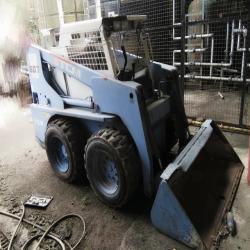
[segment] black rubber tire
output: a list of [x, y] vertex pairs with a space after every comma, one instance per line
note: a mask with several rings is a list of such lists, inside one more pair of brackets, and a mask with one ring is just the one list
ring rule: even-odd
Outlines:
[[[124, 206], [135, 194], [141, 182], [141, 172], [140, 163], [136, 148], [130, 138], [117, 130], [105, 128], [90, 137], [90, 138], [87, 142], [85, 149], [85, 168], [87, 177], [93, 190], [99, 199], [109, 206], [116, 208]], [[101, 155], [104, 155], [111, 161], [117, 172], [118, 179], [117, 190], [112, 193], [107, 193], [102, 183], [102, 179], [100, 177], [104, 171], [103, 169], [105, 164], [102, 161]]]
[[[45, 142], [46, 152], [51, 166], [56, 175], [61, 179], [66, 182], [71, 183], [77, 180], [86, 180], [85, 174], [84, 163], [84, 148], [85, 142], [84, 138], [83, 133], [80, 128], [75, 121], [69, 119], [63, 118], [58, 118], [49, 123], [46, 133], [46, 137]], [[66, 150], [68, 161], [68, 168], [66, 172], [59, 171], [56, 165], [57, 164], [55, 158], [55, 153], [53, 149], [53, 141], [55, 138], [61, 142], [64, 146]]]

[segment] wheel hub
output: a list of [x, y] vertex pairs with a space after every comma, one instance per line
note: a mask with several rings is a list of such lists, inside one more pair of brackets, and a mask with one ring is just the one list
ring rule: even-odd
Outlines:
[[119, 178], [117, 169], [114, 161], [108, 157], [105, 153], [101, 152], [104, 154], [99, 158], [101, 159], [98, 164], [99, 164], [102, 166], [101, 170], [98, 174], [99, 178], [99, 185], [102, 190], [106, 193], [110, 195], [115, 193], [118, 189], [119, 185]]
[[53, 142], [54, 150], [55, 164], [56, 162], [55, 166], [57, 170], [63, 173], [67, 172], [69, 168], [69, 163], [68, 154], [65, 146], [58, 138], [54, 138]]

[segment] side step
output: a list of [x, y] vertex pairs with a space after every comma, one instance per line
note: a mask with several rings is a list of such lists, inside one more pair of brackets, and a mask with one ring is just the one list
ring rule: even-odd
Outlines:
[[225, 220], [226, 213], [231, 209], [240, 181], [244, 168], [243, 164], [225, 137], [213, 121], [207, 120], [202, 126], [198, 132], [187, 145], [178, 156], [173, 163], [169, 164], [162, 174], [161, 181], [151, 212], [151, 218], [154, 225], [158, 229], [163, 233], [177, 240], [194, 249], [210, 249]]

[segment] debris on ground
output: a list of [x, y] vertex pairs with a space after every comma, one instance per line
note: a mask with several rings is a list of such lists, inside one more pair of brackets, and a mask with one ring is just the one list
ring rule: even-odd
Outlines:
[[15, 203], [12, 203], [8, 210], [8, 212], [9, 212], [15, 215], [20, 215], [22, 211], [21, 207], [17, 202], [13, 202]]
[[[20, 233], [19, 230], [21, 225], [25, 225], [25, 229], [29, 229], [26, 239], [22, 245], [23, 250], [27, 249], [32, 245], [39, 239], [38, 243], [36, 245], [37, 249], [50, 250], [58, 250], [63, 248], [67, 246], [70, 249], [75, 249], [80, 243], [85, 236], [86, 231], [86, 227], [84, 219], [80, 215], [76, 214], [68, 214], [62, 217], [55, 221], [53, 219], [51, 216], [45, 216], [38, 213], [33, 213], [28, 216], [28, 219], [25, 219], [25, 205], [20, 206], [15, 201], [9, 209], [9, 212], [0, 211], [0, 215], [8, 217], [19, 221], [14, 231], [12, 233], [10, 242], [0, 231], [0, 244], [4, 245], [4, 247], [7, 245], [7, 249], [12, 248], [17, 237]], [[72, 219], [76, 219], [80, 222], [81, 226], [81, 235], [73, 233], [74, 224]], [[1, 245], [0, 246], [0, 250], [6, 250]], [[29, 225], [27, 228], [27, 224]]]
[[90, 198], [86, 195], [82, 198], [82, 207], [84, 208], [91, 204]]
[[49, 227], [54, 221], [53, 217], [51, 215], [43, 213], [33, 212], [29, 215], [28, 216], [28, 220], [31, 222], [43, 227]]
[[26, 206], [30, 206], [42, 208], [46, 208], [49, 205], [53, 198], [52, 196], [38, 195], [39, 194], [35, 195], [34, 194], [32, 195], [31, 195], [25, 203]]

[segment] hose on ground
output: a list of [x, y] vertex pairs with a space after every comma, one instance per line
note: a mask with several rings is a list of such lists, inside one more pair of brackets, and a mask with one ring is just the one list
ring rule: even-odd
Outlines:
[[12, 245], [15, 238], [18, 230], [21, 224], [25, 214], [25, 208], [22, 202], [22, 214], [18, 223], [13, 234], [12, 235], [8, 248], [8, 250], [11, 250]]
[[[23, 211], [21, 217], [15, 215], [7, 212], [1, 211], [0, 210], [0, 214], [14, 219], [19, 220], [18, 225], [17, 225], [9, 243], [8, 250], [10, 250], [13, 244], [14, 239], [18, 230], [18, 229], [22, 222], [24, 222], [44, 232], [43, 234], [37, 235], [34, 236], [27, 241], [25, 243], [22, 248], [22, 250], [26, 250], [27, 248], [35, 239], [40, 238], [40, 239], [37, 245], [36, 246], [36, 250], [40, 246], [44, 238], [48, 237], [54, 240], [60, 245], [62, 250], [66, 250], [65, 245], [71, 250], [74, 250], [80, 243], [84, 237], [86, 233], [86, 225], [84, 220], [80, 215], [76, 214], [68, 214], [63, 216], [56, 221], [46, 230], [42, 227], [26, 219], [24, 219], [25, 211], [25, 207], [23, 204]], [[53, 229], [53, 228], [61, 222], [72, 217], [76, 217], [77, 218], [81, 221], [83, 228], [82, 233], [75, 245], [73, 247], [68, 241], [64, 240], [62, 241], [60, 236], [54, 233], [49, 232]]]
[[[64, 245], [62, 241], [60, 240], [60, 236], [55, 234], [56, 233], [51, 233], [48, 235], [47, 236], [53, 239], [62, 247]], [[45, 232], [45, 229], [44, 228], [40, 226], [35, 223], [31, 222], [26, 219], [23, 219], [22, 221], [29, 225], [30, 225], [39, 229], [40, 230]], [[0, 214], [4, 215], [13, 219], [20, 220], [20, 217], [17, 216], [13, 214], [7, 212], [1, 211], [0, 210]], [[63, 242], [65, 243], [70, 247], [71, 247], [69, 243], [66, 241]]]
[[70, 248], [73, 250], [79, 245], [81, 241], [85, 234], [86, 228], [85, 222], [82, 217], [76, 214], [69, 214], [65, 215], [60, 218], [49, 227], [44, 233], [40, 239], [37, 246], [36, 245], [36, 249], [37, 249], [39, 245], [40, 245], [42, 241], [51, 230], [51, 229], [60, 223], [60, 222], [69, 218], [76, 217], [81, 220], [83, 227], [83, 232], [81, 236], [75, 245], [72, 247]]
[[[28, 245], [29, 247], [31, 243], [36, 239], [42, 236], [40, 235], [36, 235], [34, 236], [27, 241], [25, 243], [22, 247], [21, 250], [24, 250], [28, 249]], [[60, 239], [56, 238], [56, 240], [61, 247], [62, 250], [66, 250], [65, 245]], [[38, 248], [40, 244], [37, 244], [36, 248], [34, 249], [37, 249]], [[72, 249], [70, 245], [69, 244], [69, 248]]]

